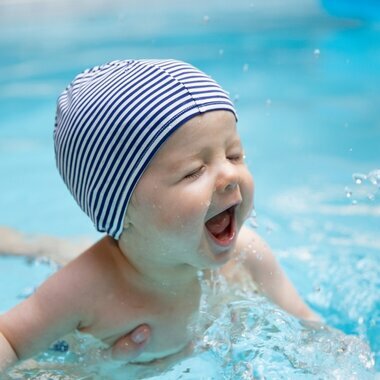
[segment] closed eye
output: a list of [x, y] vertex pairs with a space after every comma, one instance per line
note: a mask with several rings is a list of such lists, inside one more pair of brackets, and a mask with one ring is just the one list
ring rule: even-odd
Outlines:
[[205, 168], [205, 166], [201, 166], [188, 174], [184, 176], [184, 179], [195, 179], [201, 176]]
[[238, 153], [240, 154], [234, 154], [227, 156], [227, 159], [234, 162], [242, 162], [244, 161], [244, 157], [243, 153]]

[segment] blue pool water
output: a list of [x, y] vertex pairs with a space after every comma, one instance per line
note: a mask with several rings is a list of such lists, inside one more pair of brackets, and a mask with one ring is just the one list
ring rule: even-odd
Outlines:
[[1, 280], [0, 301], [0, 313], [3, 313], [31, 294], [39, 284], [54, 272], [56, 267], [51, 261], [44, 259], [36, 259], [3, 255], [5, 256], [0, 256], [0, 276]]
[[[30, 233], [53, 235], [69, 238], [86, 236], [97, 238], [91, 224], [74, 203], [56, 172], [53, 155], [52, 136], [56, 97], [76, 73], [89, 66], [120, 58], [170, 57], [189, 61], [212, 75], [229, 90], [238, 110], [240, 130], [247, 153], [247, 161], [256, 181], [255, 202], [258, 230], [272, 246], [285, 269], [306, 301], [323, 316], [328, 324], [369, 344], [379, 371], [380, 267], [380, 206], [379, 181], [376, 170], [380, 169], [380, 115], [378, 109], [380, 81], [380, 40], [379, 7], [374, 1], [366, 0], [359, 9], [349, 1], [235, 1], [194, 1], [189, 5], [167, 0], [158, 5], [148, 0], [127, 5], [123, 1], [112, 0], [105, 5], [102, 1], [83, 2], [81, 6], [72, 1], [0, 2], [0, 223]], [[190, 366], [192, 377], [201, 368], [204, 378], [221, 378], [236, 371], [242, 379], [250, 368], [236, 369], [224, 365], [223, 338], [233, 342], [235, 348], [242, 345], [263, 347], [260, 354], [245, 349], [227, 351], [232, 363], [254, 363], [256, 377], [265, 376], [272, 378], [279, 368], [286, 368], [284, 378], [306, 378], [297, 371], [303, 366], [310, 369], [310, 376], [330, 371], [336, 379], [358, 370], [364, 379], [367, 373], [361, 358], [360, 343], [345, 342], [347, 349], [338, 359], [332, 352], [340, 352], [343, 338], [336, 335], [324, 336], [307, 351], [305, 338], [296, 338], [298, 334], [313, 342], [311, 335], [286, 317], [268, 321], [263, 315], [255, 316], [247, 299], [247, 303], [229, 306], [242, 310], [241, 315], [261, 322], [255, 327], [264, 334], [246, 335], [245, 342], [239, 341], [220, 319], [215, 319], [216, 330], [207, 333], [211, 348], [188, 360], [173, 372], [173, 378]], [[14, 263], [18, 269], [10, 269], [10, 258], [0, 260], [0, 312], [29, 291], [50, 272], [44, 265]], [[289, 368], [278, 355], [284, 352], [286, 340], [294, 343]], [[325, 352], [319, 356], [310, 354], [307, 360], [296, 350], [297, 342], [308, 352]], [[280, 335], [269, 337], [264, 324], [279, 329]], [[274, 310], [270, 306], [255, 298], [262, 311]], [[204, 366], [211, 356], [214, 367]]]

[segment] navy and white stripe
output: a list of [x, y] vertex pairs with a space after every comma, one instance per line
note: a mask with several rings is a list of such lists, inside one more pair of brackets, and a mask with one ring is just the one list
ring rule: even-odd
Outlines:
[[174, 60], [128, 60], [115, 61], [87, 70], [77, 76], [60, 96], [58, 102], [54, 135], [56, 163], [61, 176], [80, 207], [92, 220], [98, 231], [105, 232], [118, 240], [123, 228], [123, 222], [131, 195], [137, 183], [150, 161], [162, 144], [175, 130], [192, 117], [208, 111], [217, 110], [228, 110], [236, 114], [234, 107], [227, 94], [214, 80], [194, 67], [186, 63]]

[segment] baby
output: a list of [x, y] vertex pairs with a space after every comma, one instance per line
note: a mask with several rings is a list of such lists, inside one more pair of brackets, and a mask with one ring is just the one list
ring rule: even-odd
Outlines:
[[301, 319], [316, 320], [316, 315], [306, 306], [282, 271], [268, 247], [256, 233], [243, 226], [252, 209], [254, 188], [252, 176], [244, 162], [244, 153], [236, 126], [236, 112], [226, 92], [211, 78], [189, 64], [173, 60], [129, 60], [112, 62], [86, 71], [76, 77], [59, 98], [54, 135], [57, 167], [64, 181], [77, 202], [94, 223], [96, 228], [107, 235], [47, 280], [31, 297], [0, 317], [0, 368], [4, 369], [17, 361], [31, 356], [46, 348], [55, 340], [74, 330], [90, 334], [112, 346], [124, 336], [143, 326], [149, 326], [151, 336], [135, 361], [148, 362], [177, 353], [184, 349], [191, 340], [187, 327], [198, 311], [201, 294], [199, 270], [207, 277], [213, 269], [218, 268], [227, 281], [238, 281], [236, 267], [239, 260], [260, 291], [286, 310]]

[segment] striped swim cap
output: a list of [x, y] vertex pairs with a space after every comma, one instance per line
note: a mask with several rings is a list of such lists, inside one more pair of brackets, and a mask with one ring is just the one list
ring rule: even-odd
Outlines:
[[75, 78], [60, 96], [58, 100], [54, 136], [56, 163], [63, 180], [81, 208], [92, 220], [97, 230], [118, 239], [123, 229], [123, 222], [132, 193], [138, 181], [154, 155], [175, 130], [192, 117], [208, 111], [217, 110], [226, 110], [236, 114], [234, 107], [227, 94], [213, 79], [189, 64], [174, 60], [124, 60], [112, 62], [86, 70]]

